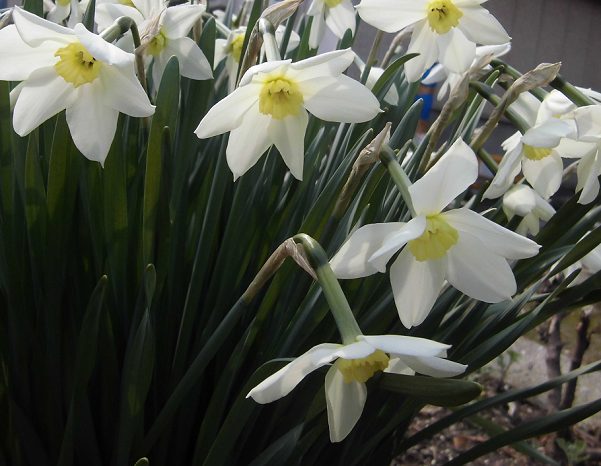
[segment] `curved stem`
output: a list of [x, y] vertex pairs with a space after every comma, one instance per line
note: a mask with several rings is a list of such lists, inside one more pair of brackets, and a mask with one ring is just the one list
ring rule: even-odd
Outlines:
[[394, 151], [386, 143], [382, 147], [380, 154], [380, 160], [386, 167], [390, 175], [401, 194], [413, 218], [417, 217], [417, 215], [413, 205], [409, 189], [412, 183], [396, 158]]

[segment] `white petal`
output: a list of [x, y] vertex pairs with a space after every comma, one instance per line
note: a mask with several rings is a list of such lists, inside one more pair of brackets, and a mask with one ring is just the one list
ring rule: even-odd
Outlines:
[[458, 28], [453, 28], [447, 33], [437, 37], [437, 42], [439, 50], [439, 60], [449, 70], [456, 73], [463, 73], [470, 67], [476, 55], [476, 44], [468, 40], [462, 32]]
[[503, 199], [503, 211], [523, 217], [531, 213], [536, 208], [536, 192], [531, 188], [524, 184], [520, 184], [515, 186], [504, 194]]
[[196, 22], [200, 20], [202, 14], [205, 10], [205, 6], [200, 4], [189, 4], [189, 3], [170, 7], [166, 9], [161, 22], [166, 37], [170, 39], [174, 39], [186, 37]]
[[417, 238], [422, 235], [426, 227], [426, 217], [422, 216], [418, 216], [410, 221], [399, 229], [385, 238], [380, 248], [375, 251], [368, 259], [369, 264], [375, 267], [380, 273], [385, 273], [387, 264], [397, 251], [398, 251], [409, 241]]
[[598, 144], [589, 142], [583, 142], [567, 138], [563, 138], [560, 142], [555, 148], [555, 149], [562, 158], [581, 158], [592, 152], [596, 150]]
[[552, 118], [558, 118], [576, 109], [576, 105], [567, 98], [564, 94], [557, 90], [553, 90], [546, 95], [540, 106], [537, 117], [537, 124], [541, 123]]
[[227, 161], [235, 180], [255, 165], [262, 155], [273, 143], [269, 137], [268, 130], [271, 121], [271, 117], [260, 113], [256, 105], [247, 111], [244, 115], [241, 125], [232, 130], [230, 134], [226, 151]]
[[110, 26], [119, 18], [123, 16], [129, 17], [135, 22], [138, 27], [140, 27], [144, 21], [144, 18], [140, 12], [140, 11], [133, 7], [117, 3], [99, 3], [96, 7], [94, 19], [98, 26], [98, 30], [102, 31]]
[[309, 16], [315, 16], [321, 14], [323, 14], [323, 10], [325, 6], [325, 4], [323, 0], [312, 0], [312, 1], [306, 13]]
[[426, 18], [426, 1], [422, 0], [364, 0], [356, 7], [361, 18], [367, 23], [385, 32], [396, 32]]
[[339, 38], [343, 37], [347, 29], [351, 29], [351, 34], [354, 35], [356, 22], [355, 15], [355, 10], [350, 0], [342, 0], [336, 7], [326, 9], [325, 18], [326, 23], [329, 29]]
[[47, 18], [48, 20], [58, 24], [62, 23], [69, 15], [70, 11], [70, 3], [64, 6], [57, 3], [48, 13]]
[[533, 241], [523, 237], [513, 232], [469, 209], [465, 208], [461, 208], [446, 212], [442, 214], [446, 221], [460, 232], [460, 236], [466, 232], [480, 239], [492, 253], [502, 256], [509, 259], [521, 259], [533, 256], [537, 254], [540, 246]]
[[401, 252], [396, 260], [392, 265], [390, 271], [390, 280], [397, 309], [401, 321], [407, 329], [420, 324], [425, 320], [436, 300], [444, 283], [445, 276], [446, 261], [445, 257], [435, 260], [417, 261], [409, 249], [405, 248]]
[[421, 357], [401, 356], [401, 360], [416, 372], [422, 374], [434, 377], [453, 377], [465, 372], [468, 366], [441, 358], [435, 357]]
[[516, 176], [520, 173], [522, 165], [522, 152], [523, 146], [521, 143], [521, 134], [517, 145], [508, 150], [502, 159], [499, 165], [498, 170], [483, 196], [486, 199], [493, 199], [501, 196], [512, 186]]
[[260, 84], [251, 83], [244, 86], [240, 86], [236, 90], [214, 105], [211, 108], [199, 124], [195, 132], [198, 137], [202, 139], [211, 137], [231, 130], [239, 126], [249, 108], [254, 105], [258, 107], [258, 99], [261, 88]]
[[228, 40], [219, 38], [215, 40], [214, 63], [214, 68], [216, 68], [222, 60], [226, 58], [229, 55], [227, 49]]
[[367, 342], [374, 347], [382, 351], [390, 354], [406, 356], [426, 357], [437, 356], [444, 356], [451, 345], [441, 343], [424, 338], [400, 335], [377, 335], [373, 336], [363, 335], [357, 338]]
[[37, 47], [32, 47], [26, 44], [20, 37], [15, 25], [9, 25], [0, 30], [0, 62], [2, 65], [0, 68], [0, 80], [11, 81], [21, 81], [27, 79], [34, 70], [55, 65], [58, 59], [54, 54], [61, 45], [55, 42], [47, 42]]
[[155, 108], [150, 102], [145, 92], [131, 67], [104, 66], [101, 69], [99, 78], [103, 81], [103, 101], [105, 105], [125, 114], [136, 117], [147, 117], [154, 113]]
[[278, 61], [269, 61], [261, 63], [260, 64], [251, 66], [244, 74], [240, 80], [240, 87], [252, 82], [256, 84], [264, 82], [267, 76], [272, 73], [285, 75], [292, 60], [280, 60]]
[[485, 9], [477, 5], [472, 7], [462, 7], [463, 16], [460, 18], [458, 27], [472, 42], [484, 45], [506, 44], [511, 39], [503, 27], [496, 18]]
[[441, 63], [433, 65], [428, 74], [421, 82], [425, 85], [429, 85], [438, 83], [447, 79], [448, 73], [445, 67]]
[[438, 52], [438, 48], [436, 40], [437, 36], [430, 28], [427, 20], [423, 20], [415, 24], [410, 44], [406, 53], [419, 53], [420, 55], [409, 60], [404, 66], [407, 79], [410, 82], [415, 82], [419, 80], [427, 69], [437, 60]]
[[390, 373], [404, 375], [415, 375], [415, 371], [405, 364], [401, 359], [397, 357], [392, 357], [394, 358], [390, 358], [388, 366], [384, 371], [386, 373]]
[[134, 55], [126, 52], [120, 49], [114, 45], [106, 41], [99, 36], [89, 31], [80, 23], [75, 26], [74, 31], [80, 41], [83, 45], [96, 59], [112, 65], [125, 66], [134, 66]]
[[74, 35], [72, 30], [43, 19], [16, 6], [12, 11], [13, 21], [17, 29], [22, 40], [32, 47], [38, 46], [45, 41], [51, 41], [63, 44], [67, 44], [74, 41]]
[[362, 339], [362, 336], [358, 336], [357, 341], [350, 344], [344, 345], [339, 345], [338, 349], [333, 353], [333, 357], [347, 359], [347, 360], [364, 358], [375, 352], [377, 350], [372, 345]]
[[578, 133], [578, 139], [585, 142], [596, 142], [601, 140], [601, 106], [597, 105], [579, 107], [574, 114], [574, 118], [576, 122]]
[[326, 343], [315, 346], [291, 362], [256, 386], [248, 393], [247, 398], [251, 397], [257, 402], [262, 404], [269, 403], [285, 396], [297, 386], [300, 381], [310, 373], [332, 361], [336, 357], [332, 354], [342, 345]]
[[460, 194], [476, 181], [478, 174], [478, 161], [473, 151], [463, 140], [458, 139], [429, 171], [409, 188], [414, 207], [417, 213], [425, 215], [439, 213]]
[[354, 231], [330, 261], [330, 265], [338, 278], [343, 279], [357, 278], [371, 275], [378, 272], [374, 265], [368, 262], [368, 260], [376, 250], [380, 248], [384, 240], [387, 236], [400, 230], [406, 224], [399, 222], [392, 223], [382, 223], [366, 225]]
[[576, 136], [572, 134], [573, 128], [568, 121], [556, 118], [552, 118], [526, 131], [522, 139], [523, 143], [534, 147], [551, 148], [557, 146], [562, 138]]
[[13, 113], [13, 125], [15, 132], [21, 136], [25, 136], [45, 121], [66, 108], [75, 98], [74, 87], [56, 74], [54, 67], [38, 69], [33, 72], [21, 88]]
[[213, 76], [210, 65], [204, 54], [195, 42], [191, 39], [186, 37], [175, 39], [171, 39], [167, 40], [165, 50], [160, 54], [169, 57], [172, 55], [177, 56], [180, 70], [182, 76], [192, 79], [201, 80], [211, 79]]
[[115, 135], [118, 118], [118, 111], [106, 106], [104, 102], [104, 95], [97, 86], [90, 84], [79, 87], [77, 98], [72, 106], [68, 107], [66, 111], [66, 119], [75, 145], [84, 156], [90, 160], [97, 161], [103, 165]]
[[582, 159], [577, 166], [578, 181], [576, 191], [581, 191], [578, 203], [583, 204], [587, 204], [595, 200], [598, 195], [600, 188], [598, 178], [601, 173], [601, 157], [598, 152], [592, 152]]
[[325, 391], [328, 421], [330, 438], [331, 442], [340, 442], [350, 433], [358, 421], [361, 415], [366, 401], [367, 393], [366, 384], [355, 381], [349, 383], [345, 383], [343, 374], [339, 371], [335, 363], [328, 371], [325, 378]]
[[513, 272], [504, 258], [494, 253], [482, 242], [476, 237], [466, 232], [462, 232], [456, 245], [448, 251], [447, 279], [454, 287], [466, 295], [484, 302], [493, 303], [509, 299], [516, 291], [516, 284]]
[[298, 115], [286, 117], [280, 120], [275, 119], [271, 119], [268, 130], [270, 138], [280, 153], [286, 165], [294, 177], [301, 180], [303, 176], [304, 156], [304, 139], [308, 121], [308, 113], [302, 108]]
[[378, 99], [362, 84], [344, 75], [340, 75], [334, 84], [325, 87], [303, 102], [307, 110], [319, 118], [326, 121], [333, 121], [351, 123], [357, 123], [370, 120], [376, 116], [380, 111]]
[[538, 193], [543, 197], [548, 198], [554, 194], [560, 187], [563, 175], [563, 164], [561, 158], [554, 150], [550, 155], [540, 160], [531, 160], [525, 157], [522, 160], [522, 170], [525, 178]]
[[288, 72], [290, 77], [300, 83], [307, 80], [326, 77], [337, 77], [348, 68], [353, 61], [355, 56], [351, 49], [344, 49], [342, 50], [337, 50], [325, 53], [297, 62], [291, 64]]

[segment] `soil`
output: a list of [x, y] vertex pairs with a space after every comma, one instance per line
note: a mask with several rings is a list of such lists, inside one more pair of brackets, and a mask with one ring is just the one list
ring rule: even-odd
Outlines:
[[[391, 462], [391, 466], [410, 466], [443, 465], [457, 456], [489, 438], [485, 431], [476, 425], [468, 422], [460, 422], [440, 432], [433, 438], [414, 446]], [[570, 458], [556, 445], [557, 434], [551, 434], [529, 440], [528, 443], [542, 453], [563, 465], [580, 465], [601, 466], [601, 427], [580, 424], [571, 428]], [[545, 407], [535, 401], [524, 400], [524, 402], [512, 403], [480, 413], [481, 416], [505, 429], [516, 427], [526, 421], [546, 415]], [[525, 455], [508, 446], [480, 458], [469, 464], [479, 466], [503, 466], [507, 465], [524, 466], [535, 466], [547, 464]], [[448, 409], [431, 406], [426, 406], [414, 420], [408, 432], [409, 436], [451, 413]], [[488, 374], [482, 374], [477, 381], [482, 384], [486, 396], [492, 396], [512, 388]]]

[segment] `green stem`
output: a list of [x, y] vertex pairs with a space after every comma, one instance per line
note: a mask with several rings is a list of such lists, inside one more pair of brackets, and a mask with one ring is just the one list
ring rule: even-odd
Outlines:
[[378, 30], [375, 37], [370, 51], [361, 75], [360, 81], [364, 84], [366, 82], [372, 67], [376, 62], [378, 52], [381, 41], [384, 33], [382, 31]]
[[584, 106], [595, 105], [595, 102], [590, 98], [584, 94], [574, 86], [568, 82], [562, 77], [559, 75], [553, 80], [549, 84], [553, 87], [561, 92], [569, 99], [578, 106]]
[[394, 151], [386, 143], [382, 147], [380, 154], [380, 159], [387, 169], [395, 184], [399, 190], [413, 218], [417, 217], [417, 215], [413, 205], [409, 189], [412, 183], [396, 158]]
[[272, 23], [265, 18], [259, 18], [259, 30], [263, 38], [264, 48], [267, 60], [268, 61], [276, 61], [281, 60], [279, 49], [275, 37], [275, 29]]
[[362, 333], [340, 285], [335, 275], [330, 266], [325, 252], [319, 243], [311, 237], [305, 234], [298, 234], [293, 237], [295, 242], [302, 245], [309, 260], [315, 271], [319, 283], [323, 291], [342, 338], [343, 344], [349, 344], [356, 341], [356, 337]]

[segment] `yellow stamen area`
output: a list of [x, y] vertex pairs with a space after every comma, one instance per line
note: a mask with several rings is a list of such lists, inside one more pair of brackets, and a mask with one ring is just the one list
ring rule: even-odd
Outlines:
[[64, 7], [68, 6], [69, 5], [71, 1], [69, 0], [56, 0], [56, 3], [61, 6]]
[[301, 110], [304, 100], [298, 86], [295, 82], [284, 76], [280, 75], [271, 77], [264, 82], [259, 97], [259, 111], [264, 114], [268, 114], [277, 119], [282, 119], [291, 115], [298, 115]]
[[130, 6], [131, 7], [136, 8], [132, 0], [119, 0], [118, 3], [126, 6]]
[[146, 53], [153, 56], [158, 56], [162, 52], [166, 45], [168, 40], [161, 29], [156, 36], [150, 40], [146, 49]]
[[343, 0], [324, 0], [325, 5], [329, 8], [333, 8], [339, 5], [342, 1]]
[[385, 370], [388, 366], [389, 362], [388, 356], [381, 350], [376, 350], [375, 352], [365, 358], [355, 359], [338, 359], [337, 364], [338, 369], [343, 375], [345, 384], [355, 381], [364, 383], [369, 379], [377, 372]]
[[535, 147], [524, 144], [523, 147], [523, 153], [526, 158], [530, 160], [536, 161], [544, 159], [552, 153], [552, 149], [546, 148]]
[[76, 87], [93, 81], [98, 77], [102, 64], [94, 58], [80, 42], [74, 42], [64, 47], [59, 49], [53, 54], [61, 59], [54, 65], [57, 73], [66, 81], [72, 84]]
[[244, 41], [245, 33], [241, 33], [236, 35], [234, 39], [230, 43], [228, 52], [232, 56], [237, 64], [240, 60]]
[[418, 238], [408, 242], [408, 247], [410, 251], [418, 261], [436, 260], [442, 257], [458, 242], [458, 232], [444, 219], [442, 215], [438, 214], [432, 216], [428, 216], [426, 228], [423, 234]]
[[427, 18], [431, 29], [439, 34], [444, 34], [448, 32], [459, 24], [459, 19], [463, 16], [463, 12], [450, 0], [431, 0], [427, 6]]

